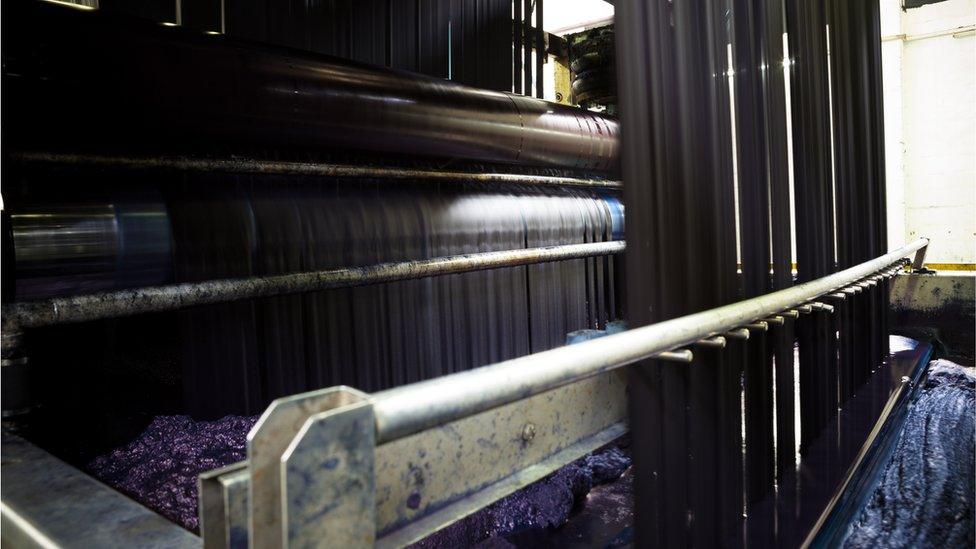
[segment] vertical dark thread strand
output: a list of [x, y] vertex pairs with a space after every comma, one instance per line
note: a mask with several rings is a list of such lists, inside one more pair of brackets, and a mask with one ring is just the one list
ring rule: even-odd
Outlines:
[[513, 8], [512, 12], [513, 16], [512, 34], [513, 48], [513, 84], [512, 89], [513, 93], [522, 94], [522, 25], [521, 21], [522, 5], [523, 0], [513, 0]]
[[[711, 297], [719, 303], [727, 303], [739, 298], [736, 250], [735, 197], [732, 150], [732, 132], [727, 77], [727, 45], [731, 39], [728, 33], [727, 15], [732, 8], [730, 0], [723, 0], [705, 5], [710, 9], [708, 36], [710, 98], [708, 104], [711, 110], [707, 114], [713, 143], [711, 164], [713, 168], [712, 187], [700, 200], [714, 212], [714, 222], [703, 238], [718, 247], [710, 250], [709, 255], [714, 258], [712, 264], [706, 268], [714, 270], [715, 279], [705, 284], [713, 284], [717, 292]], [[718, 542], [731, 548], [742, 544], [743, 536], [743, 522], [742, 513], [744, 491], [741, 416], [741, 400], [744, 342], [736, 342], [733, 348], [717, 354], [711, 365], [718, 370], [711, 373], [719, 382], [717, 389], [718, 417], [714, 419], [717, 428], [716, 439], [718, 446], [716, 451], [718, 483], [715, 491], [717, 510], [716, 528]], [[695, 542], [707, 545], [710, 539]]]
[[[847, 43], [849, 23], [846, 16], [846, 2], [834, 0], [830, 3], [830, 41], [831, 57], [830, 61], [832, 96], [834, 179], [836, 192], [837, 218], [838, 267], [845, 268], [856, 263], [856, 240], [862, 233], [855, 232], [852, 225], [859, 210], [853, 186], [857, 184], [857, 176], [851, 172], [856, 154], [853, 150], [851, 107], [853, 95], [850, 89], [850, 49]], [[851, 299], [837, 306], [836, 313], [840, 325], [839, 358], [839, 389], [841, 401], [845, 401], [852, 394], [859, 362], [855, 356], [858, 344], [854, 336], [858, 304]]]
[[[824, 188], [828, 183], [827, 174], [830, 159], [824, 154], [827, 143], [825, 113], [827, 109], [823, 14], [820, 6], [798, 0], [788, 0], [787, 5], [787, 19], [791, 50], [791, 82], [793, 103], [794, 153], [794, 173], [796, 198], [797, 256], [799, 281], [810, 281], [827, 273], [824, 213], [826, 208]], [[820, 431], [825, 420], [826, 393], [829, 385], [825, 353], [827, 325], [823, 315], [813, 315], [798, 325], [800, 351], [802, 448], [808, 446]]]
[[[868, 23], [866, 27], [869, 33], [867, 43], [870, 49], [869, 62], [869, 89], [866, 95], [874, 99], [871, 103], [873, 119], [872, 131], [874, 150], [873, 159], [876, 167], [875, 198], [878, 214], [876, 222], [876, 252], [880, 254], [888, 249], [887, 219], [886, 165], [882, 65], [880, 17], [880, 6], [866, 3], [860, 7], [868, 11]], [[880, 320], [881, 354], [883, 358], [888, 355], [889, 329], [887, 312], [889, 282], [885, 281], [880, 284]]]
[[[782, 67], [784, 55], [782, 36], [784, 29], [784, 11], [783, 0], [762, 0], [764, 31], [762, 35], [763, 66], [767, 68], [763, 73], [766, 126], [766, 156], [770, 205], [770, 223], [773, 267], [772, 288], [777, 290], [792, 286], [792, 274], [789, 175], [786, 122], [785, 83]], [[788, 323], [773, 334], [775, 359], [777, 432], [777, 473], [779, 478], [794, 465], [794, 449], [795, 445], [793, 393], [794, 389], [793, 366], [794, 359], [793, 346], [795, 323]]]
[[[621, 110], [633, 123], [621, 126], [622, 176], [625, 181], [666, 181], [671, 174], [666, 159], [666, 134], [673, 129], [662, 123], [652, 124], [653, 120], [666, 116], [670, 89], [660, 81], [671, 73], [671, 33], [668, 23], [672, 7], [665, 3], [622, 2], [617, 8], [617, 30], [616, 35], [620, 81]], [[665, 502], [660, 498], [665, 476], [663, 468], [663, 415], [661, 362], [645, 361], [629, 369], [631, 396], [629, 400], [635, 469], [642, 473], [635, 475], [636, 546], [664, 546], [668, 527], [664, 509], [677, 502]], [[635, 184], [624, 186], [624, 198], [631, 211], [642, 215], [631, 214], [627, 229], [633, 245], [624, 261], [627, 302], [625, 308], [628, 320], [634, 327], [652, 323], [659, 315], [661, 289], [670, 283], [659, 263], [652, 260], [666, 251], [655, 219], [660, 203], [661, 188], [657, 185]], [[645, 280], [652, 276], [658, 283], [648, 285]]]
[[523, 28], [522, 27], [524, 48], [523, 53], [523, 69], [524, 95], [531, 96], [533, 91], [532, 82], [533, 77], [532, 62], [533, 35], [532, 28], [532, 0], [523, 0], [523, 14], [522, 18]]
[[545, 98], [544, 85], [544, 74], [543, 76], [544, 65], [547, 58], [547, 53], [545, 45], [545, 39], [543, 7], [543, 0], [535, 0], [536, 4], [536, 66], [535, 70], [536, 90], [536, 97], [541, 98]]
[[[753, 3], [749, 0], [735, 0], [733, 13], [734, 33], [733, 48], [734, 60], [732, 80], [735, 90], [736, 126], [736, 147], [738, 159], [739, 209], [744, 298], [754, 297], [769, 292], [769, 233], [767, 175], [765, 156], [765, 131], [762, 97], [760, 30], [755, 16]], [[763, 499], [773, 486], [774, 464], [772, 406], [771, 351], [766, 335], [758, 333], [748, 341], [745, 367], [746, 479], [747, 503], [752, 504]], [[770, 544], [772, 540], [761, 523], [750, 524], [750, 544]]]

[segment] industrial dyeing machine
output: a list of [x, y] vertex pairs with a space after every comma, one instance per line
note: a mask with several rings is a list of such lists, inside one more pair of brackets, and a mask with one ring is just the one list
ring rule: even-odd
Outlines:
[[[920, 268], [925, 238], [885, 254], [883, 224], [860, 222], [861, 209], [882, 219], [883, 179], [838, 187], [854, 206], [833, 211], [824, 170], [807, 170], [810, 154], [827, 159], [823, 120], [796, 119], [796, 136], [824, 146], [798, 147], [797, 276], [790, 269], [791, 196], [785, 151], [787, 106], [773, 100], [737, 105], [738, 153], [733, 153], [726, 77], [727, 13], [662, 3], [658, 11], [576, 37], [576, 98], [629, 116], [623, 137], [616, 117], [543, 100], [543, 64], [566, 61], [557, 38], [543, 31], [542, 0], [349, 1], [298, 4], [242, 0], [176, 4], [175, 13], [151, 14], [154, 3], [17, 0], [3, 3], [3, 491], [0, 503], [3, 545], [15, 546], [453, 546], [477, 543], [517, 523], [546, 532], [558, 522], [546, 515], [555, 504], [567, 515], [600, 478], [614, 480], [634, 461], [635, 510], [649, 521], [638, 537], [748, 545], [768, 534], [787, 546], [832, 530], [835, 503], [852, 478], [837, 463], [863, 463], [874, 438], [841, 429], [841, 406], [886, 418], [905, 404], [930, 350], [923, 343], [889, 354], [885, 313], [888, 284], [914, 252]], [[639, 24], [661, 23], [660, 44], [613, 53], [612, 42], [648, 38]], [[826, 95], [796, 93], [797, 113], [816, 119]], [[625, 244], [623, 192], [629, 193], [631, 247]], [[825, 477], [801, 454], [829, 456]], [[674, 46], [699, 35], [719, 38], [700, 47]], [[810, 488], [809, 478], [826, 479], [827, 491]], [[831, 249], [831, 231], [848, 236]], [[769, 139], [749, 133], [768, 125]], [[739, 9], [737, 25], [755, 14]]]
[[10, 428], [78, 467], [134, 438], [158, 415], [185, 414], [197, 422], [260, 413], [276, 398], [339, 384], [375, 392], [560, 346], [571, 331], [601, 330], [621, 315], [616, 255], [623, 250], [623, 213], [616, 179], [618, 128], [613, 118], [520, 95], [470, 87], [437, 78], [156, 23], [102, 10], [90, 12], [36, 1], [5, 4], [4, 50], [4, 330], [3, 406]]

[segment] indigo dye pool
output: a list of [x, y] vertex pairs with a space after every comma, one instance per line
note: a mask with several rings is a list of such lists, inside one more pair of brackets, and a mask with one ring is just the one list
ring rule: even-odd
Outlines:
[[974, 425], [976, 380], [971, 370], [944, 360], [933, 361], [920, 395], [909, 413], [892, 455], [871, 498], [851, 527], [844, 545], [848, 548], [875, 547], [973, 547], [976, 542], [974, 535], [974, 450]]

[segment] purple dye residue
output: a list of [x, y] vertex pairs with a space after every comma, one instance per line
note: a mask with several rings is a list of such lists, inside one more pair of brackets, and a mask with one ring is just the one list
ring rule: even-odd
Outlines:
[[593, 486], [614, 481], [632, 464], [630, 456], [618, 447], [610, 447], [584, 457], [568, 465], [537, 482], [463, 519], [415, 544], [415, 548], [465, 547], [477, 545], [481, 547], [504, 547], [510, 545], [502, 538], [509, 534], [529, 529], [557, 528], [566, 522], [574, 508], [589, 492]]
[[98, 479], [191, 531], [198, 531], [197, 499], [197, 478], [199, 474], [246, 459], [246, 436], [258, 417], [229, 416], [213, 421], [195, 421], [188, 416], [159, 416], [132, 442], [105, 455], [95, 458], [86, 468]]
[[[199, 474], [246, 459], [246, 436], [258, 417], [229, 416], [215, 421], [194, 421], [188, 416], [159, 416], [131, 443], [93, 460], [86, 469], [98, 479], [191, 531], [198, 531], [197, 501], [197, 478]], [[585, 456], [546, 477], [418, 543], [418, 547], [445, 547], [468, 546], [484, 542], [489, 543], [511, 533], [533, 528], [555, 528], [565, 523], [574, 508], [594, 486], [614, 481], [631, 465], [631, 459], [626, 451], [614, 446]]]

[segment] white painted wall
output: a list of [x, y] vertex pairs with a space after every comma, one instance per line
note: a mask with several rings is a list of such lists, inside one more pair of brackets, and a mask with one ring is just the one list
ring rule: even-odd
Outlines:
[[900, 8], [900, 0], [880, 0], [881, 8], [888, 198], [889, 240], [892, 247], [925, 235], [933, 240], [926, 259], [932, 263], [976, 263], [976, 41], [971, 30], [976, 21], [976, 0], [949, 0], [905, 11]]

